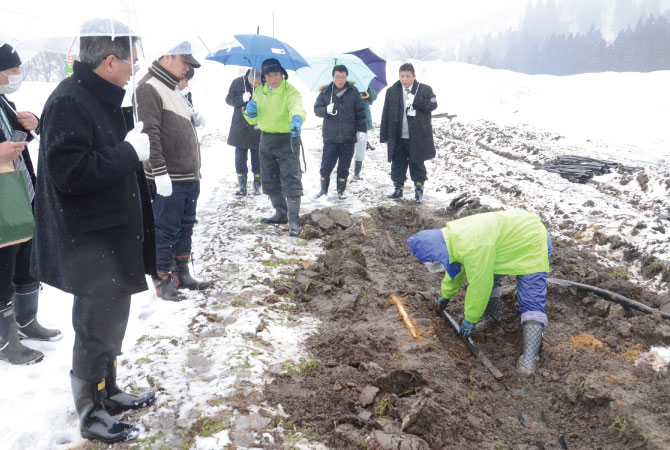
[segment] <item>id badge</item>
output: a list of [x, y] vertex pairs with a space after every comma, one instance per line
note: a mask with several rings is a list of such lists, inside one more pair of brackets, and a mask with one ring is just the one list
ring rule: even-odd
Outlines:
[[411, 106], [410, 106], [407, 111], [407, 116], [410, 117], [415, 117], [416, 115], [416, 110]]

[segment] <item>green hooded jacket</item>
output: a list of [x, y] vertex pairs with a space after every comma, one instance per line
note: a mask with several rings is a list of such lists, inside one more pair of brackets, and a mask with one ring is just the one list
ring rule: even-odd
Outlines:
[[257, 125], [261, 131], [269, 133], [289, 133], [291, 124], [292, 117], [296, 115], [300, 116], [304, 122], [306, 114], [302, 104], [301, 94], [296, 88], [289, 84], [283, 79], [278, 87], [272, 92], [270, 92], [269, 85], [265, 83], [257, 87], [254, 92], [254, 99], [257, 104], [257, 115], [253, 118], [247, 116], [245, 111], [244, 117], [250, 125]]
[[449, 263], [459, 262], [462, 269], [453, 281], [447, 273], [442, 281], [441, 292], [443, 297], [450, 298], [459, 290], [466, 280], [469, 284], [466, 294], [464, 307], [466, 319], [472, 323], [477, 323], [485, 311], [494, 282], [494, 275], [523, 275], [541, 272], [550, 272], [548, 252], [547, 230], [537, 215], [523, 210], [511, 210], [477, 214], [450, 222], [442, 229], [449, 254]]

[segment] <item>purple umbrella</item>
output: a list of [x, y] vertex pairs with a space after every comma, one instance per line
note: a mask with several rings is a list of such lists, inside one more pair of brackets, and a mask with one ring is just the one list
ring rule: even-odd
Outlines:
[[358, 56], [368, 67], [375, 74], [375, 78], [371, 81], [370, 86], [378, 93], [387, 86], [386, 73], [386, 61], [367, 48], [359, 50], [348, 52], [347, 53]]

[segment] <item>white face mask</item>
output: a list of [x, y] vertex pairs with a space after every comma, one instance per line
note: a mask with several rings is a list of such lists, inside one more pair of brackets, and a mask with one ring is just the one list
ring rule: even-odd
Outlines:
[[430, 273], [436, 273], [445, 272], [446, 270], [441, 262], [425, 262], [424, 265]]
[[22, 75], [7, 75], [9, 82], [7, 85], [0, 85], [0, 94], [10, 94], [16, 92], [20, 87], [22, 83]]

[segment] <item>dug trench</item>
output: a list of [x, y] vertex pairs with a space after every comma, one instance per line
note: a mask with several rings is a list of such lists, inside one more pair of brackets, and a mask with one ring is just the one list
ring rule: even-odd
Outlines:
[[[487, 210], [476, 199], [447, 209], [434, 210], [405, 203], [399, 206], [370, 209], [365, 215], [353, 217], [342, 211], [316, 210], [305, 218], [303, 236], [323, 238], [325, 251], [312, 265], [299, 271], [294, 279], [275, 284], [277, 292], [296, 299], [296, 314], [312, 315], [323, 321], [319, 331], [306, 342], [310, 358], [297, 362], [265, 388], [265, 401], [282, 407], [288, 417], [282, 419], [332, 448], [403, 449], [670, 449], [670, 383], [665, 372], [656, 372], [645, 364], [634, 364], [640, 353], [653, 345], [670, 344], [670, 325], [658, 315], [644, 315], [572, 289], [549, 286], [546, 307], [549, 323], [545, 330], [541, 361], [534, 376], [522, 377], [515, 368], [522, 349], [522, 331], [517, 310], [514, 277], [505, 277], [503, 288], [503, 321], [500, 326], [473, 336], [482, 351], [505, 376], [498, 381], [469, 352], [454, 330], [435, 312], [429, 299], [438, 298], [441, 275], [429, 274], [410, 252], [405, 239], [422, 229], [442, 227], [447, 220]], [[605, 267], [595, 255], [556, 235], [550, 276], [598, 286], [656, 307], [663, 301], [631, 280], [624, 267]], [[394, 304], [389, 301], [391, 293], [401, 297], [420, 334], [418, 340], [410, 336]], [[451, 316], [462, 315], [464, 288], [447, 306]]]

